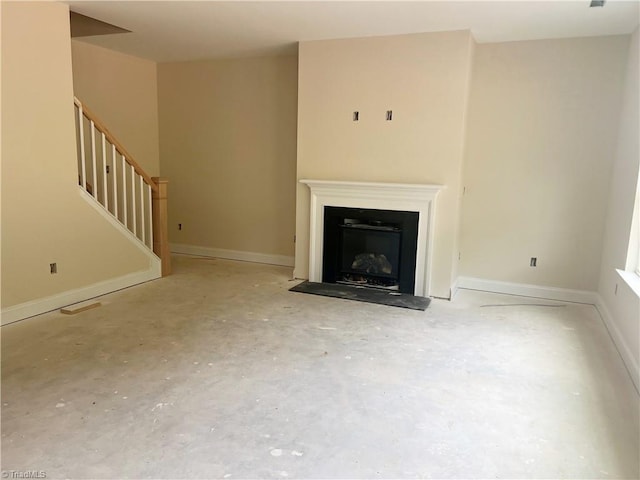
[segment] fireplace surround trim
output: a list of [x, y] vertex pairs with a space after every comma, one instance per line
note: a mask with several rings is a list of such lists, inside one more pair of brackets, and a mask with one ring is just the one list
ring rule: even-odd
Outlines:
[[437, 195], [445, 186], [434, 184], [415, 184], [381, 183], [304, 179], [299, 182], [306, 184], [311, 191], [310, 205], [309, 281], [322, 282], [324, 210], [326, 206], [419, 212], [416, 260], [415, 288], [414, 295], [427, 297], [430, 293], [430, 287], [436, 200]]

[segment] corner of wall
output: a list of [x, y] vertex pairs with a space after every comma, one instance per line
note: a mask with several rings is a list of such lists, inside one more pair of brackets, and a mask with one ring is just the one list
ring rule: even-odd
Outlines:
[[606, 224], [603, 237], [598, 287], [598, 308], [625, 363], [638, 387], [638, 365], [640, 361], [640, 327], [638, 323], [640, 316], [640, 298], [615, 269], [623, 269], [627, 266], [634, 212], [634, 203], [638, 190], [638, 183], [640, 179], [640, 141], [637, 133], [640, 126], [640, 82], [639, 65], [640, 43], [640, 28], [637, 28], [630, 38], [623, 97], [622, 97], [616, 149], [609, 190]]

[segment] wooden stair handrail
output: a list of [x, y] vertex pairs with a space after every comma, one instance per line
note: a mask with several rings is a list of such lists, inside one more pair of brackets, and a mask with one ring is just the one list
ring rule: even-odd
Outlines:
[[126, 162], [133, 167], [136, 173], [144, 178], [145, 182], [151, 187], [154, 192], [158, 192], [158, 185], [153, 180], [139, 165], [130, 154], [99, 119], [96, 115], [74, 96], [74, 103], [81, 109], [83, 113], [91, 122], [92, 120], [97, 130], [104, 134], [106, 139], [113, 145], [115, 146], [117, 151], [124, 157]]

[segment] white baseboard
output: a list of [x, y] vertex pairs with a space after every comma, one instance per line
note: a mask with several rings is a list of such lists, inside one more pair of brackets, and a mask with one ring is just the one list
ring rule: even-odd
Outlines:
[[596, 292], [566, 289], [534, 285], [505, 282], [468, 277], [459, 277], [457, 281], [457, 287], [461, 289], [477, 290], [489, 292], [523, 296], [594, 305], [599, 313], [628, 371], [636, 390], [640, 393], [640, 367], [631, 352], [626, 340], [617, 327], [600, 295]]
[[176, 253], [201, 256], [225, 259], [267, 264], [290, 267], [294, 267], [294, 257], [281, 255], [267, 254], [252, 252], [231, 250], [182, 244], [170, 244], [171, 253]]
[[149, 270], [133, 273], [107, 280], [39, 299], [1, 309], [1, 325], [5, 325], [11, 323], [90, 299], [161, 277], [161, 267], [160, 262], [153, 262]]
[[553, 287], [497, 281], [470, 277], [466, 277], [460, 276], [457, 281], [458, 288], [465, 289], [485, 291], [490, 292], [556, 300], [577, 303], [582, 303], [595, 305], [597, 300], [597, 294], [594, 292]]
[[636, 390], [640, 393], [640, 367], [631, 352], [625, 338], [620, 332], [612, 318], [607, 307], [602, 298], [599, 294], [596, 294], [597, 299], [595, 305], [627, 369], [635, 386]]

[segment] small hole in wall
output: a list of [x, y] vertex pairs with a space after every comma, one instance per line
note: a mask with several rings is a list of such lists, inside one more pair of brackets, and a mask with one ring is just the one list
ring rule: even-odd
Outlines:
[[358, 111], [354, 111], [353, 114], [353, 121], [355, 122], [359, 121], [359, 113]]
[[52, 274], [56, 274], [57, 272], [57, 263], [50, 263], [50, 273]]
[[388, 110], [386, 113], [386, 119], [387, 121], [391, 121], [392, 120], [392, 116], [393, 116], [392, 110]]

